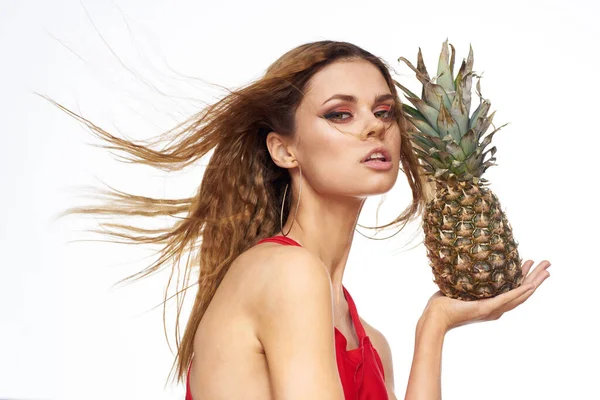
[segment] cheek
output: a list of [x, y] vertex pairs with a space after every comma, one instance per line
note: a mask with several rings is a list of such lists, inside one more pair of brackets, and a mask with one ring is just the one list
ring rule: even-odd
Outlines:
[[333, 172], [338, 169], [343, 169], [342, 166], [347, 165], [352, 161], [352, 153], [350, 145], [346, 139], [338, 137], [332, 138], [325, 135], [320, 135], [320, 137], [315, 139], [310, 145], [306, 147], [305, 153], [305, 157], [310, 164], [315, 168], [327, 169]]
[[322, 120], [318, 120], [309, 127], [302, 136], [303, 144], [303, 151], [307, 157], [313, 162], [320, 162], [325, 163], [329, 161], [334, 162], [337, 160], [341, 161], [346, 158], [351, 154], [350, 149], [355, 139], [337, 130], [335, 126], [331, 126], [327, 121]]
[[360, 151], [353, 148], [356, 147], [356, 139], [337, 131], [334, 128], [328, 127], [320, 127], [303, 136], [302, 151], [303, 173], [305, 170], [311, 182], [311, 186], [320, 191], [325, 188], [331, 188], [339, 185], [346, 186], [352, 181], [355, 171], [353, 173], [353, 165], [358, 166], [360, 155]]

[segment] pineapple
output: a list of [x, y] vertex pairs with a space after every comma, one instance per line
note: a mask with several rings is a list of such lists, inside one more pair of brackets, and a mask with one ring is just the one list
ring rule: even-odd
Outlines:
[[476, 90], [480, 100], [479, 106], [469, 118], [472, 76], [480, 77], [473, 73], [473, 52], [471, 46], [467, 60], [463, 60], [455, 79], [453, 73], [455, 50], [451, 44], [451, 59], [449, 63], [448, 39], [443, 44], [438, 64], [437, 76], [430, 80], [419, 49], [416, 69], [405, 57], [400, 57], [414, 72], [423, 86], [421, 98], [396, 81], [395, 83], [404, 93], [414, 107], [404, 103], [403, 111], [412, 126], [410, 133], [413, 146], [427, 180], [430, 193], [423, 215], [424, 240], [435, 282], [446, 296], [463, 300], [475, 300], [495, 296], [519, 286], [522, 282], [521, 261], [511, 227], [495, 194], [487, 187], [488, 181], [481, 177], [487, 168], [494, 165], [496, 146], [484, 151], [491, 142], [493, 136], [503, 125], [484, 136], [492, 122], [495, 112], [487, 116], [491, 103], [482, 97], [478, 78]]

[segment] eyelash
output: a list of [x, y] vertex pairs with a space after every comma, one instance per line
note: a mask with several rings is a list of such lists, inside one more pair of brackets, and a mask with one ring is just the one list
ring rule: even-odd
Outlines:
[[[348, 114], [351, 115], [351, 113], [346, 111], [334, 111], [324, 115], [322, 117], [328, 120], [339, 121], [345, 121], [349, 118], [337, 118], [333, 116], [344, 114]], [[390, 107], [389, 109], [381, 110], [380, 110], [375, 113], [384, 112], [382, 113], [386, 113], [390, 114], [386, 117], [384, 117], [381, 119], [385, 121], [392, 120], [394, 117], [394, 107]]]

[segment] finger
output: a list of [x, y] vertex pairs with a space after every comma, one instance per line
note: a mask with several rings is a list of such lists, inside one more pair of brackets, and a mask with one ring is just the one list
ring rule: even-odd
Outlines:
[[481, 311], [484, 315], [488, 315], [494, 313], [502, 307], [511, 302], [517, 299], [521, 296], [525, 294], [529, 291], [533, 291], [535, 288], [533, 284], [529, 283], [525, 283], [520, 286], [516, 288], [492, 298], [485, 299], [479, 300], [481, 305]]
[[515, 308], [526, 301], [540, 286], [550, 275], [549, 271], [544, 271], [541, 275], [536, 281], [532, 283], [534, 285], [535, 289], [527, 291], [523, 294], [515, 299], [509, 302], [503, 306], [502, 311], [503, 313], [511, 310]]
[[513, 309], [528, 299], [542, 283], [546, 279], [551, 275], [547, 270], [551, 264], [548, 260], [544, 260], [538, 264], [532, 273], [528, 275], [526, 279], [521, 284], [526, 286], [533, 285], [534, 289], [523, 294], [516, 298], [511, 300], [502, 307], [503, 312], [505, 312]]
[[540, 276], [544, 275], [547, 268], [549, 268], [551, 264], [548, 260], [543, 260], [543, 261], [539, 263], [536, 267], [531, 273], [527, 275], [523, 282], [523, 284], [532, 283], [537, 282]]
[[532, 265], [534, 264], [533, 260], [528, 260], [523, 264], [522, 269], [522, 273], [523, 277], [526, 277], [528, 274]]
[[[482, 300], [482, 312], [486, 315], [495, 314], [499, 312], [503, 313], [514, 308], [523, 302], [532, 295], [536, 288], [549, 276], [549, 272], [545, 270], [550, 266], [550, 261], [544, 260], [538, 264], [534, 270], [530, 273], [520, 286], [507, 292], [493, 298]], [[531, 265], [524, 265], [525, 268], [530, 268]], [[525, 263], [529, 264], [529, 261]]]

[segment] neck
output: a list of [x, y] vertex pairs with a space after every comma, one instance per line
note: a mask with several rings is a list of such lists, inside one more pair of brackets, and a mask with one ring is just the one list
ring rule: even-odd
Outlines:
[[358, 217], [364, 203], [364, 199], [347, 197], [339, 198], [319, 198], [313, 193], [308, 194], [304, 192], [300, 201], [298, 211], [294, 218], [296, 207], [297, 197], [294, 197], [287, 221], [283, 228], [283, 232], [290, 232], [287, 236], [299, 242], [302, 246], [318, 256], [328, 269], [332, 283], [334, 307], [337, 309], [346, 305], [342, 288], [342, 280], [350, 250]]

